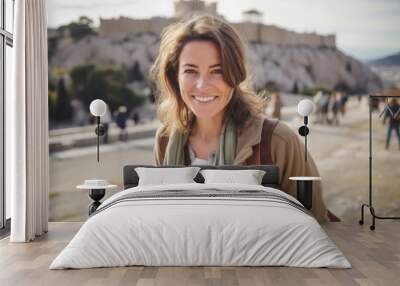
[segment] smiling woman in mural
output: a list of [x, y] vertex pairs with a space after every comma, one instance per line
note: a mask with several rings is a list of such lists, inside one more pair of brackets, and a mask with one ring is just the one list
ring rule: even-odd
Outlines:
[[[222, 20], [211, 16], [200, 16], [192, 19], [174, 24], [166, 28], [161, 36], [160, 52], [152, 69], [153, 78], [158, 88], [158, 115], [163, 125], [157, 130], [155, 146], [155, 160], [157, 165], [250, 165], [271, 164], [278, 165], [280, 172], [280, 185], [282, 190], [296, 197], [296, 183], [288, 179], [292, 176], [319, 176], [317, 168], [310, 154], [308, 162], [304, 161], [304, 147], [295, 133], [284, 122], [268, 119], [264, 115], [265, 101], [252, 90], [246, 66], [244, 46], [237, 32], [228, 24]], [[312, 213], [320, 222], [326, 219], [335, 220], [338, 219], [327, 210], [323, 201], [321, 184], [317, 183], [314, 188]]]

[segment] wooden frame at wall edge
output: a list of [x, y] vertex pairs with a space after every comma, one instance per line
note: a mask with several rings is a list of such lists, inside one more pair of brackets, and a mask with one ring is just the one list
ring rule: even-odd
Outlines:
[[[0, 56], [1, 60], [0, 75], [0, 116], [1, 120], [0, 131], [0, 239], [8, 235], [10, 232], [11, 219], [6, 219], [6, 201], [5, 178], [5, 130], [6, 126], [5, 121], [5, 104], [6, 84], [5, 80], [6, 66], [6, 46], [13, 47], [13, 34], [6, 30], [6, 11], [5, 0], [0, 0], [1, 11], [0, 32]], [[12, 10], [14, 14], [14, 5], [16, 1], [12, 0], [12, 4], [13, 6]], [[10, 16], [13, 18], [13, 15]]]

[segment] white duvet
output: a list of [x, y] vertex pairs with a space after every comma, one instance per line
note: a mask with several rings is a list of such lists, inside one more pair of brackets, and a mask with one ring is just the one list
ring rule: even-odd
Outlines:
[[104, 201], [97, 213], [86, 221], [71, 241], [50, 265], [50, 269], [103, 267], [135, 265], [156, 266], [192, 266], [196, 265], [231, 266], [280, 266], [350, 268], [350, 263], [327, 235], [316, 220], [310, 215], [291, 205], [279, 201], [248, 197], [197, 197], [147, 198], [118, 201], [121, 197], [148, 191], [188, 190], [202, 192], [212, 189], [219, 191], [235, 191], [258, 190], [286, 198], [299, 205], [295, 199], [278, 190], [261, 186], [230, 184], [200, 184], [194, 183], [169, 185], [135, 187], [118, 193]]

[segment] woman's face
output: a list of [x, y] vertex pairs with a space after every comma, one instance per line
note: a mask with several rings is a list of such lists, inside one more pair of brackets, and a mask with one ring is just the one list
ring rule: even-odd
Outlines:
[[225, 108], [229, 102], [232, 96], [232, 87], [229, 86], [224, 79], [222, 73], [220, 54], [218, 47], [210, 41], [192, 41], [185, 44], [179, 57], [179, 64], [178, 79], [181, 96], [183, 100], [190, 110], [194, 113], [196, 117], [209, 119], [218, 117], [224, 114]]

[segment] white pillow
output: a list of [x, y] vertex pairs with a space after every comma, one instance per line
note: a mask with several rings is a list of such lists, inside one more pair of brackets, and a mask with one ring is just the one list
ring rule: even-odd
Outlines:
[[229, 183], [244, 184], [257, 185], [261, 185], [264, 176], [266, 172], [262, 170], [257, 170], [253, 169], [247, 170], [225, 170], [208, 169], [200, 171], [205, 180], [205, 183]]
[[194, 179], [201, 168], [197, 167], [193, 167], [173, 168], [156, 168], [136, 167], [135, 170], [139, 177], [138, 187], [139, 186], [153, 185], [174, 184], [191, 183], [195, 183]]

